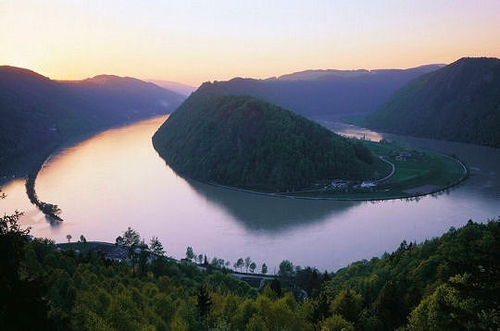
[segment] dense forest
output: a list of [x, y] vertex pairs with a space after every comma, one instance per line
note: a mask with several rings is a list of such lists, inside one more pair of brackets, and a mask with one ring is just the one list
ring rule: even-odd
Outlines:
[[188, 98], [166, 121], [154, 135], [153, 142], [156, 149], [172, 168], [179, 173], [192, 178], [225, 185], [274, 192], [278, 191], [282, 192], [309, 188], [318, 181], [325, 180], [330, 181], [335, 178], [359, 180], [369, 179], [373, 172], [373, 157], [367, 148], [360, 142], [356, 143], [340, 136], [303, 117], [254, 97], [222, 95], [213, 92], [213, 84], [206, 83]]
[[[0, 247], [3, 257], [0, 261], [0, 330], [294, 330], [498, 330], [500, 326], [500, 219], [481, 224], [470, 221], [461, 229], [452, 228], [442, 236], [419, 244], [403, 242], [393, 253], [357, 262], [335, 272], [321, 272], [314, 268], [295, 266], [288, 259], [282, 262], [273, 280], [258, 290], [232, 276], [227, 263], [205, 262], [202, 267], [190, 261], [180, 262], [169, 257], [156, 237], [147, 246], [137, 232], [130, 228], [117, 238], [116, 247], [123, 247], [127, 256], [121, 261], [108, 259], [93, 250], [60, 249], [50, 240], [29, 237], [29, 229], [22, 229], [18, 223], [19, 214], [0, 217]], [[81, 235], [79, 248], [92, 244]]]
[[500, 147], [500, 80], [500, 60], [495, 58], [463, 58], [434, 72], [426, 74], [412, 81], [393, 96], [381, 107], [373, 113], [367, 116], [365, 125], [373, 129], [400, 134], [471, 143], [496, 147]]
[[213, 87], [219, 94], [234, 95], [249, 95], [277, 105], [311, 119], [323, 119], [338, 118], [342, 115], [365, 114], [374, 111], [395, 92], [413, 79], [442, 67], [442, 65], [429, 65], [406, 69], [361, 70], [309, 70], [263, 80], [244, 78], [235, 78], [228, 81], [221, 81], [215, 82]]
[[26, 174], [30, 164], [39, 165], [57, 145], [79, 135], [86, 134], [109, 127], [171, 112], [184, 100], [183, 96], [159, 87], [153, 84], [134, 79], [111, 76], [98, 76], [87, 80], [62, 82], [52, 80], [29, 70], [6, 66], [0, 66], [0, 147], [0, 162], [1, 176], [13, 173]]

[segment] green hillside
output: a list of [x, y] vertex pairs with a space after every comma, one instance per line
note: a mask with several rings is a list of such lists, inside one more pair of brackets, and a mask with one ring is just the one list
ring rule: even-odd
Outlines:
[[496, 147], [500, 147], [500, 81], [500, 60], [495, 58], [463, 58], [443, 68], [417, 78], [400, 90], [375, 112], [366, 117], [366, 126], [373, 129], [400, 134], [471, 143]]
[[167, 120], [159, 129], [153, 137], [154, 146], [159, 153], [175, 171], [192, 178], [232, 186], [273, 192], [303, 189], [320, 180], [330, 180], [336, 178], [362, 180], [371, 176], [373, 159], [371, 154], [363, 145], [339, 136], [313, 122], [293, 113], [261, 100], [248, 96], [231, 96], [212, 93], [212, 84], [206, 83], [185, 101]]

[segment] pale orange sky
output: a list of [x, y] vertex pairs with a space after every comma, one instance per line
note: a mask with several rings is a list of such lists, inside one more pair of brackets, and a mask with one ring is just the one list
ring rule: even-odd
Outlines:
[[500, 57], [500, 0], [466, 1], [423, 0], [415, 1], [388, 0], [370, 1], [296, 1], [292, 0], [262, 1], [194, 1], [136, 0], [132, 1], [36, 0], [0, 0], [0, 21], [2, 25], [0, 36], [0, 65], [13, 65], [30, 69], [54, 79], [82, 79], [101, 74], [111, 74], [147, 79], [169, 80], [196, 86], [205, 81], [224, 80], [236, 77], [266, 78], [308, 69], [352, 69], [407, 68], [430, 63], [450, 63], [464, 56]]

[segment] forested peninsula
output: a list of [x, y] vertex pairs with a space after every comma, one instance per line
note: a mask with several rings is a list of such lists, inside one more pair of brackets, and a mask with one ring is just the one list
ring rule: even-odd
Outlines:
[[268, 192], [285, 192], [309, 188], [318, 182], [336, 179], [344, 179], [361, 181], [372, 177], [374, 172], [374, 159], [370, 151], [361, 143], [340, 136], [314, 122], [280, 107], [250, 96], [221, 95], [212, 91], [213, 84], [205, 83], [182, 104], [166, 121], [153, 136], [154, 147], [171, 168], [183, 175], [196, 179], [228, 186]]

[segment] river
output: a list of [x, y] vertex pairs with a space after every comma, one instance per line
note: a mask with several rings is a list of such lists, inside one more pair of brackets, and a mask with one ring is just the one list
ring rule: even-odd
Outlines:
[[0, 212], [10, 214], [17, 209], [25, 213], [20, 222], [24, 226], [29, 226], [33, 235], [65, 243], [68, 233], [74, 242], [83, 234], [87, 240], [113, 241], [130, 226], [139, 232], [146, 242], [156, 235], [163, 244], [168, 255], [177, 258], [184, 258], [187, 246], [191, 246], [196, 254], [205, 254], [209, 258], [218, 257], [234, 263], [238, 258], [250, 256], [259, 268], [263, 262], [269, 266], [269, 273], [274, 273], [282, 260], [287, 259], [295, 265], [316, 267], [321, 271], [334, 271], [353, 262], [394, 251], [403, 240], [420, 242], [441, 235], [452, 227], [461, 227], [470, 219], [481, 223], [500, 216], [500, 182], [498, 177], [500, 150], [472, 145], [387, 135], [336, 123], [322, 123], [339, 133], [362, 136], [375, 140], [384, 137], [417, 146], [455, 154], [469, 166], [472, 174], [468, 180], [447, 192], [436, 196], [427, 196], [415, 201], [393, 200], [378, 202], [317, 201], [279, 198], [235, 191], [187, 180], [177, 175], [169, 168], [152, 147], [151, 136], [167, 117], [163, 116], [115, 129], [107, 130], [75, 145], [64, 147], [47, 160], [36, 181], [36, 190], [40, 200], [56, 204], [61, 208], [64, 222], [52, 226], [28, 200], [25, 193], [24, 180], [12, 180], [1, 188], [9, 196], [0, 202]]

